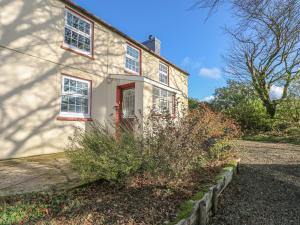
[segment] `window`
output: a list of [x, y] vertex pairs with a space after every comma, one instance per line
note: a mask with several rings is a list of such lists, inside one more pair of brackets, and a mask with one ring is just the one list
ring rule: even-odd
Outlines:
[[127, 45], [126, 54], [126, 66], [125, 64], [126, 69], [127, 69], [134, 72], [135, 73], [139, 74], [140, 72], [140, 51], [137, 49], [129, 45]]
[[76, 78], [65, 76], [63, 76], [62, 83], [61, 109], [61, 114], [62, 116], [71, 117], [76, 117], [83, 118], [90, 117], [90, 91], [91, 85], [90, 81], [88, 81]]
[[80, 52], [85, 54], [92, 55], [92, 28], [93, 26], [91, 22], [82, 18], [69, 10], [65, 9], [65, 21], [64, 40], [64, 44], [68, 47], [72, 49], [74, 49]]
[[135, 114], [134, 109], [135, 111], [135, 89], [125, 89], [127, 90], [123, 90], [122, 108], [123, 119], [124, 118], [134, 118]]
[[159, 80], [161, 83], [168, 84], [168, 66], [164, 64], [160, 63], [159, 66]]
[[155, 110], [160, 113], [168, 113], [173, 114], [174, 112], [174, 108], [175, 94], [166, 90], [157, 87], [153, 87], [153, 104], [154, 110]]

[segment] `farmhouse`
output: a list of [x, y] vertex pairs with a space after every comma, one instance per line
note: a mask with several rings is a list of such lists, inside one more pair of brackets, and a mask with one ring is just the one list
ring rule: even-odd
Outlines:
[[152, 35], [145, 42], [140, 43], [68, 0], [11, 0], [0, 2], [0, 123], [0, 159], [5, 159], [52, 153], [63, 151], [69, 137], [74, 133], [75, 127], [85, 128], [86, 124], [94, 120], [103, 123], [111, 120], [115, 124], [112, 128], [129, 121], [136, 115], [143, 119], [153, 107], [160, 113], [166, 111], [172, 114], [183, 114], [187, 105], [188, 83], [188, 74], [177, 66], [160, 56], [160, 40]]

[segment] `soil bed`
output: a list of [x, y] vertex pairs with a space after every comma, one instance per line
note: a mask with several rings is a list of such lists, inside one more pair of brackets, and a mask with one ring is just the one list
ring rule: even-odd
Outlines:
[[190, 179], [184, 182], [184, 184], [170, 187], [162, 186], [149, 181], [141, 180], [137, 180], [129, 185], [125, 188], [121, 188], [117, 185], [104, 181], [100, 181], [71, 190], [61, 192], [37, 194], [28, 194], [2, 198], [0, 200], [0, 224], [94, 224], [121, 225], [130, 224], [134, 225], [151, 224], [164, 224], [176, 217], [176, 213], [181, 203], [188, 199], [193, 195], [213, 182], [214, 177], [218, 174], [223, 163], [203, 169], [200, 174], [193, 174]]

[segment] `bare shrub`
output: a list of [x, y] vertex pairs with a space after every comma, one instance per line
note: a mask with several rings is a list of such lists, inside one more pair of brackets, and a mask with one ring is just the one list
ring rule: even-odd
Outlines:
[[[158, 115], [152, 112], [146, 122], [144, 140], [144, 153], [148, 167], [154, 175], [162, 176], [168, 179], [182, 179], [189, 172], [205, 165], [207, 161], [216, 159], [220, 157], [221, 153], [230, 149], [230, 140], [238, 136], [240, 132], [239, 128], [233, 121], [226, 118], [220, 113], [213, 112], [208, 106], [201, 104], [197, 108], [192, 110], [183, 118], [175, 118], [168, 114], [162, 115]], [[212, 149], [214, 154], [211, 153]]]

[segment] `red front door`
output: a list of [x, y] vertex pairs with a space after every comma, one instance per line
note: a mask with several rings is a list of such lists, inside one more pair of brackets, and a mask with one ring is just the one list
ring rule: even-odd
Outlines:
[[133, 131], [134, 127], [135, 111], [135, 85], [134, 83], [131, 83], [123, 85], [117, 87], [117, 109], [116, 116], [117, 114], [116, 123], [117, 129], [120, 130], [124, 129], [128, 130]]

